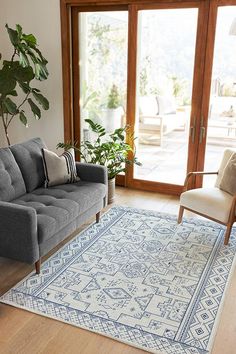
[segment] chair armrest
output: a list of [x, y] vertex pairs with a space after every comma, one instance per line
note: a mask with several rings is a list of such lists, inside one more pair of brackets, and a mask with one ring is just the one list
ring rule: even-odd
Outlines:
[[0, 256], [10, 258], [32, 264], [39, 259], [39, 249], [37, 233], [37, 220], [36, 211], [32, 208], [7, 202], [0, 201]]
[[[139, 115], [139, 119], [140, 123], [149, 125], [152, 124], [156, 124], [157, 121], [159, 125], [162, 121], [164, 117], [162, 116], [164, 115]], [[148, 122], [150, 123], [145, 122], [146, 119], [150, 121], [151, 120], [153, 120], [153, 123]]]
[[186, 177], [184, 183], [184, 191], [186, 191], [188, 186], [189, 180], [192, 176], [210, 175], [218, 174], [218, 170], [217, 172], [199, 171], [192, 171], [194, 172], [189, 172]]
[[81, 180], [92, 182], [102, 183], [106, 185], [107, 187], [108, 183], [108, 180], [107, 167], [96, 164], [84, 163], [80, 162], [76, 162], [76, 167], [78, 176], [82, 179]]

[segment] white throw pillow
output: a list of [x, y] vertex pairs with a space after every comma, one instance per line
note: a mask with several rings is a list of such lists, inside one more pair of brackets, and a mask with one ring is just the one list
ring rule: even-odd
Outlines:
[[43, 154], [43, 160], [46, 179], [45, 182], [45, 188], [52, 186], [68, 183], [72, 183], [76, 182], [80, 179], [77, 175], [76, 169], [74, 149], [71, 148], [66, 151], [60, 156], [53, 152], [46, 149], [42, 149]]

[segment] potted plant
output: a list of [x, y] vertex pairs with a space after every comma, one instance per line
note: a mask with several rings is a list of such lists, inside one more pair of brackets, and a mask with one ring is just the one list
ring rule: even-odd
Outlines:
[[115, 181], [116, 176], [120, 173], [126, 171], [127, 166], [132, 164], [141, 165], [137, 158], [135, 153], [130, 144], [125, 141], [127, 134], [129, 135], [129, 141], [131, 144], [134, 140], [133, 134], [130, 134], [128, 125], [123, 128], [115, 129], [113, 133], [107, 134], [105, 128], [89, 119], [84, 120], [89, 124], [89, 127], [96, 135], [94, 142], [88, 141], [82, 141], [81, 146], [77, 148], [77, 144], [65, 143], [59, 143], [57, 147], [68, 149], [72, 147], [79, 152], [81, 159], [88, 163], [100, 164], [106, 166], [108, 171], [108, 203], [112, 203], [114, 201]]
[[[35, 80], [46, 80], [49, 74], [46, 66], [47, 62], [38, 48], [36, 38], [31, 34], [24, 34], [21, 26], [17, 23], [16, 30], [12, 29], [6, 25], [6, 27], [11, 43], [13, 46], [13, 53], [10, 60], [3, 60], [2, 66], [0, 70], [0, 118], [2, 121], [4, 131], [8, 145], [10, 145], [10, 140], [8, 130], [13, 119], [19, 117], [20, 122], [27, 127], [28, 125], [28, 119], [24, 107], [27, 103], [36, 120], [41, 118], [41, 110], [39, 105], [45, 110], [49, 110], [49, 101], [41, 94], [40, 90], [30, 84]], [[15, 98], [19, 95], [20, 96], [16, 101]], [[2, 57], [0, 53], [0, 61]]]
[[102, 120], [103, 124], [108, 132], [112, 132], [116, 129], [120, 128], [122, 125], [122, 117], [123, 111], [121, 103], [121, 98], [119, 93], [118, 88], [115, 84], [113, 84], [108, 95], [107, 103], [105, 108], [102, 111]]

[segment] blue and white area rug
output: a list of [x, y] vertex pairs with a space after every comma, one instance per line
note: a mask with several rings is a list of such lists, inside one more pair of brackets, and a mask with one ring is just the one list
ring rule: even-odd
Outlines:
[[185, 220], [182, 225], [177, 225], [176, 216], [124, 207], [114, 207], [103, 216], [99, 224], [94, 224], [77, 236], [43, 264], [41, 275], [31, 274], [0, 298], [0, 301], [45, 316], [107, 336], [154, 353], [185, 354], [208, 353], [211, 347], [226, 285], [233, 269], [233, 263], [236, 246], [235, 229], [228, 246], [223, 246], [223, 228], [217, 224], [194, 219]]

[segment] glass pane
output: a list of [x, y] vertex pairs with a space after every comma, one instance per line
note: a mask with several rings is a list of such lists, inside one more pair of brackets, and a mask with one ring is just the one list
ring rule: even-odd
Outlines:
[[138, 33], [137, 108], [136, 117], [136, 136], [138, 134], [137, 155], [143, 164], [141, 167], [135, 167], [135, 178], [175, 184], [183, 184], [186, 173], [190, 114], [191, 109], [193, 72], [194, 65], [196, 34], [198, 13], [198, 9], [169, 9], [167, 10], [145, 10], [139, 12]]
[[[211, 91], [208, 119], [208, 129], [205, 162], [205, 170], [210, 171], [217, 171], [224, 151], [226, 147], [231, 148], [236, 148], [236, 62], [235, 58], [236, 46], [236, 6], [230, 6], [226, 7], [219, 7], [218, 12], [214, 56], [212, 76]], [[214, 184], [215, 176], [206, 176], [204, 179], [204, 185], [209, 186]]]
[[91, 140], [94, 138], [92, 134], [88, 129], [88, 125], [84, 119], [90, 119], [102, 125], [106, 128], [107, 133], [112, 133], [114, 129], [119, 128], [125, 125], [125, 121], [127, 68], [127, 50], [128, 16], [127, 12], [119, 11], [109, 11], [105, 12], [87, 12], [79, 13], [79, 56], [80, 78], [80, 90], [81, 140]]

